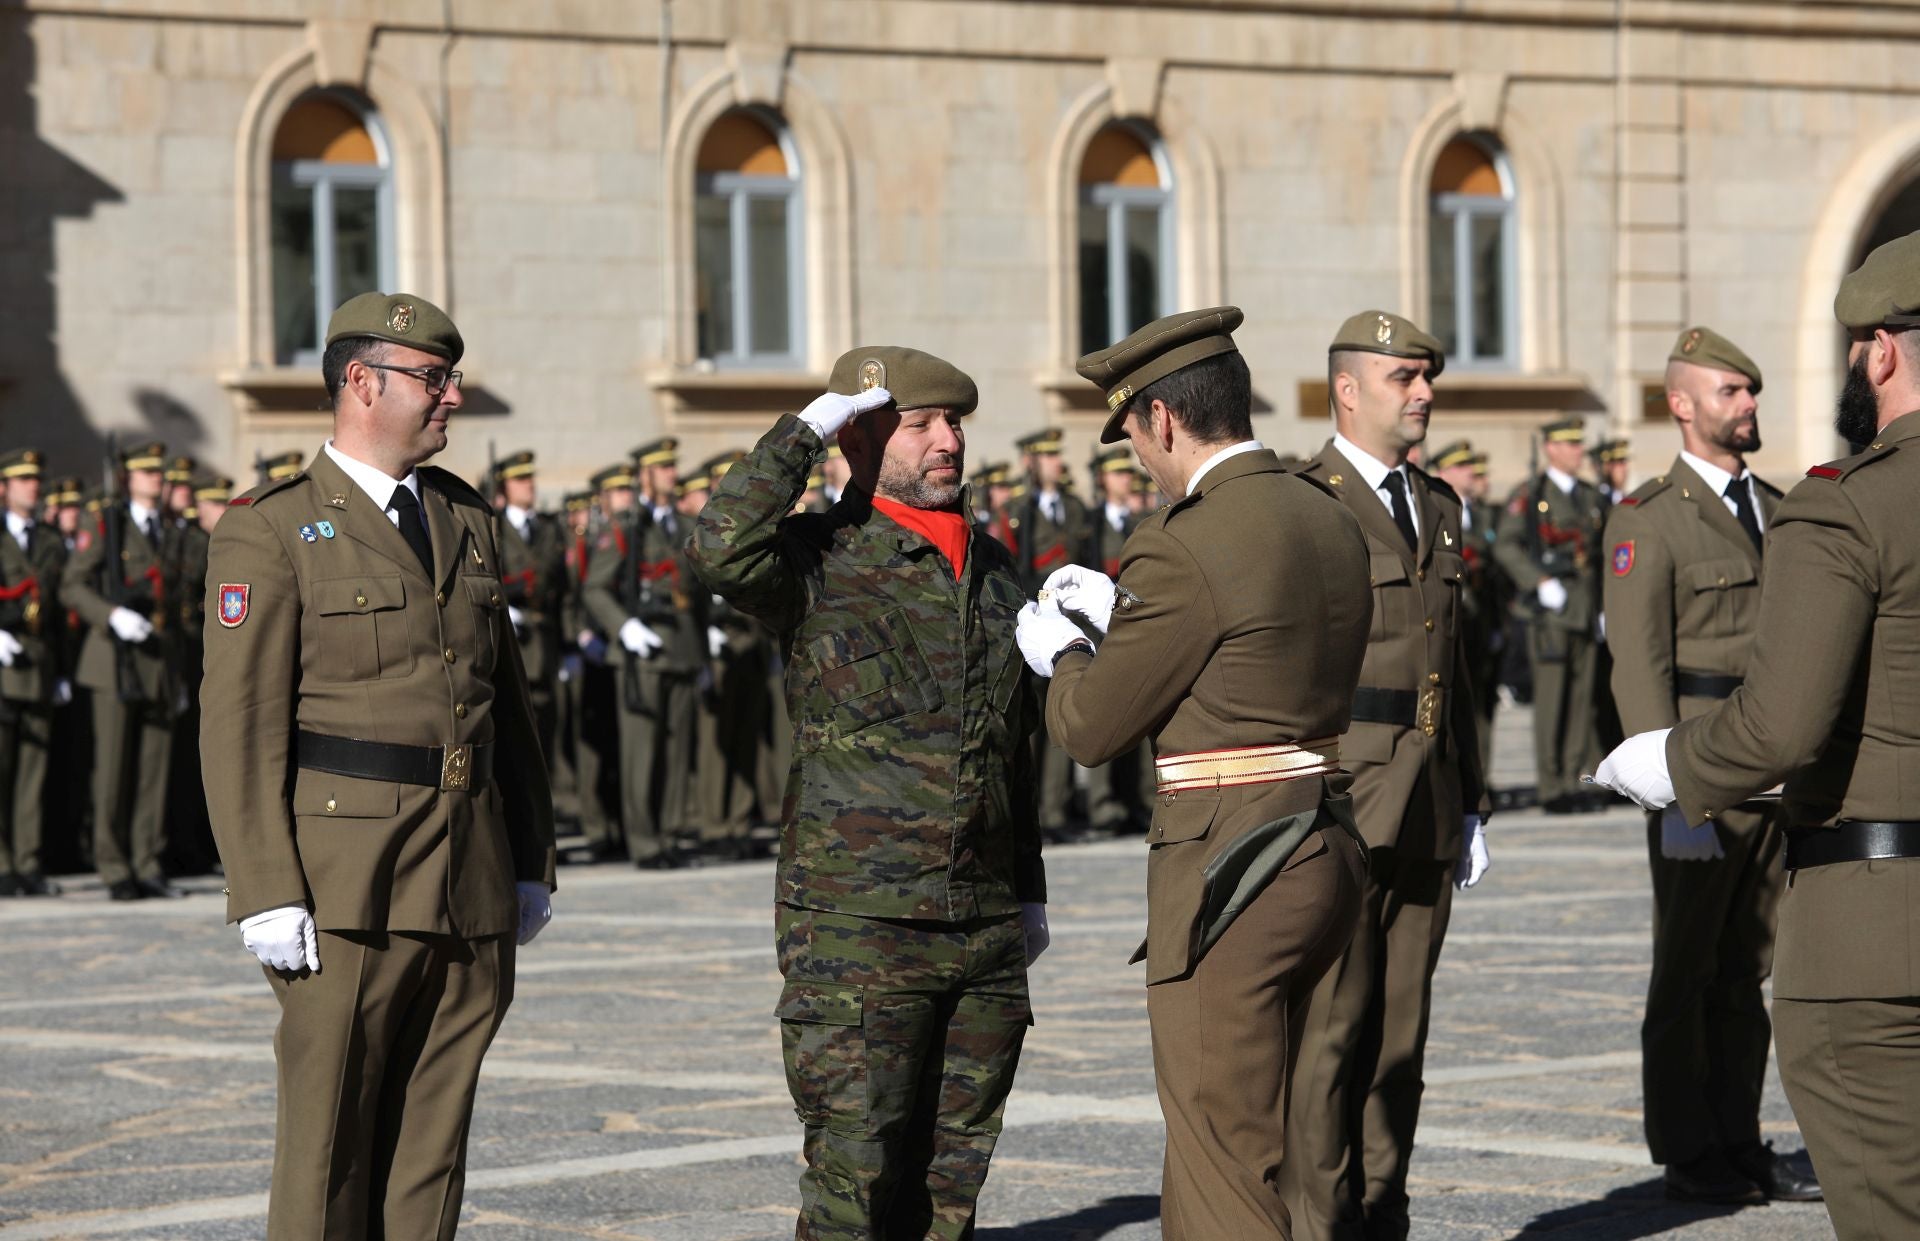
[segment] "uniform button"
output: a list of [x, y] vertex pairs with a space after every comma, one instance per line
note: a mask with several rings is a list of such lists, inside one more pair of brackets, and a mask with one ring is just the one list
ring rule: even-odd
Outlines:
[[1428, 632], [1432, 632], [1435, 628], [1434, 621], [1429, 617], [1425, 622], [1425, 628]]
[[445, 660], [448, 664], [452, 664], [456, 662], [456, 652], [451, 648], [447, 648], [444, 653]]
[[1723, 587], [1727, 585], [1727, 580], [1724, 576], [1717, 578], [1717, 585]]
[[335, 812], [337, 804], [335, 800], [330, 798], [325, 804], [325, 812], [330, 813]]
[[444, 592], [436, 592], [435, 598], [437, 605], [444, 607], [446, 604], [446, 597]]
[[457, 718], [464, 719], [467, 714], [467, 706], [464, 704], [457, 704], [454, 709], [454, 713]]
[[501, 601], [500, 597], [496, 594], [490, 595], [490, 604], [493, 606], [498, 606]]
[[1416, 579], [1423, 582], [1426, 578], [1426, 571], [1423, 569], [1421, 569], [1416, 572]]
[[1440, 683], [1441, 677], [1437, 672], [1433, 673], [1429, 673], [1428, 679], [1430, 684], [1438, 685]]
[[356, 595], [356, 605], [363, 607], [367, 605], [367, 597], [363, 594]]
[[1436, 726], [1431, 723], [1423, 725], [1423, 733], [1429, 737], [1436, 735]]

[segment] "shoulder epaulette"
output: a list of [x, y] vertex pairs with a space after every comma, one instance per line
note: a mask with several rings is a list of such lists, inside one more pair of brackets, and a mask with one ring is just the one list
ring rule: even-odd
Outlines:
[[1298, 479], [1307, 483], [1331, 497], [1338, 498], [1338, 493], [1327, 481], [1310, 473], [1305, 468], [1288, 476]]
[[1897, 449], [1897, 445], [1877, 443], [1855, 455], [1808, 469], [1806, 477], [1835, 481], [1841, 481], [1865, 465], [1892, 455]]
[[431, 482], [449, 501], [491, 511], [491, 505], [470, 483], [452, 472], [439, 467], [421, 466], [418, 470], [423, 482]]
[[1643, 484], [1632, 493], [1621, 501], [1619, 507], [1637, 507], [1643, 505], [1658, 495], [1670, 489], [1672, 485], [1668, 476], [1661, 475]]
[[229, 502], [229, 507], [241, 507], [255, 505], [270, 496], [286, 490], [295, 484], [308, 478], [307, 472], [303, 470], [281, 479], [273, 480], [255, 487]]

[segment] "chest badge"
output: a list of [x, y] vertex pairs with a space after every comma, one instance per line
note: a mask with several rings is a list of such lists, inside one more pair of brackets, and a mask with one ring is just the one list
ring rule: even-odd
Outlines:
[[319, 537], [313, 525], [311, 524], [305, 524], [300, 527], [298, 532], [300, 537], [306, 542], [310, 544], [315, 543]]
[[218, 618], [222, 627], [235, 628], [244, 622], [248, 614], [250, 602], [250, 585], [245, 583], [221, 583], [218, 590], [219, 609]]
[[330, 522], [322, 520], [315, 523], [315, 527], [320, 536], [326, 539], [333, 539], [335, 536], [335, 528]]

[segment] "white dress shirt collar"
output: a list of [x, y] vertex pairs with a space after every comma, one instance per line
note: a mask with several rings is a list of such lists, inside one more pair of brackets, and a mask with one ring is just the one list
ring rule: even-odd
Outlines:
[[155, 529], [155, 519], [157, 515], [155, 510], [130, 499], [127, 501], [128, 510], [138, 528], [144, 533], [151, 534]]
[[517, 531], [525, 535], [529, 530], [529, 525], [532, 514], [529, 510], [515, 505], [506, 505], [505, 510], [505, 516]]
[[1264, 446], [1261, 441], [1254, 439], [1237, 443], [1222, 449], [1212, 455], [1197, 468], [1189, 479], [1186, 486], [1186, 495], [1191, 496], [1197, 493], [1204, 477], [1217, 465], [1226, 460], [1244, 453], [1262, 450]]
[[1399, 473], [1406, 494], [1409, 513], [1416, 533], [1420, 533], [1420, 521], [1413, 498], [1414, 493], [1406, 465], [1390, 466], [1374, 457], [1336, 431], [1333, 441], [1336, 447], [1368, 484], [1390, 514], [1392, 510], [1391, 498], [1384, 491], [1385, 481], [1390, 474]]
[[1689, 466], [1716, 495], [1724, 497], [1728, 485], [1738, 479], [1750, 479], [1750, 473], [1743, 467], [1737, 476], [1683, 449], [1679, 454], [1683, 462]]
[[5, 513], [7, 531], [21, 547], [23, 551], [27, 549], [27, 545], [30, 533], [36, 523], [30, 518], [23, 517], [9, 509]]
[[1546, 466], [1545, 475], [1565, 494], [1572, 495], [1577, 485], [1578, 481], [1574, 476], [1566, 473], [1552, 466]]
[[1105, 518], [1111, 528], [1117, 532], [1122, 530], [1130, 511], [1126, 504], [1108, 501], [1103, 504]]
[[397, 515], [391, 511], [392, 496], [396, 488], [404, 486], [414, 494], [416, 501], [421, 497], [417, 471], [411, 471], [404, 479], [396, 480], [378, 468], [359, 461], [338, 450], [330, 439], [323, 445], [323, 450], [374, 503], [397, 525]]

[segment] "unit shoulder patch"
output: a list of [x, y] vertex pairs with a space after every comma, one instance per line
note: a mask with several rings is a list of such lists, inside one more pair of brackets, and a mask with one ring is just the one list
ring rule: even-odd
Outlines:
[[1626, 540], [1614, 546], [1611, 555], [1612, 572], [1615, 577], [1624, 577], [1629, 575], [1635, 563], [1635, 545], [1633, 540]]
[[250, 583], [221, 583], [218, 588], [218, 620], [223, 627], [231, 629], [240, 626], [247, 618], [250, 608]]

